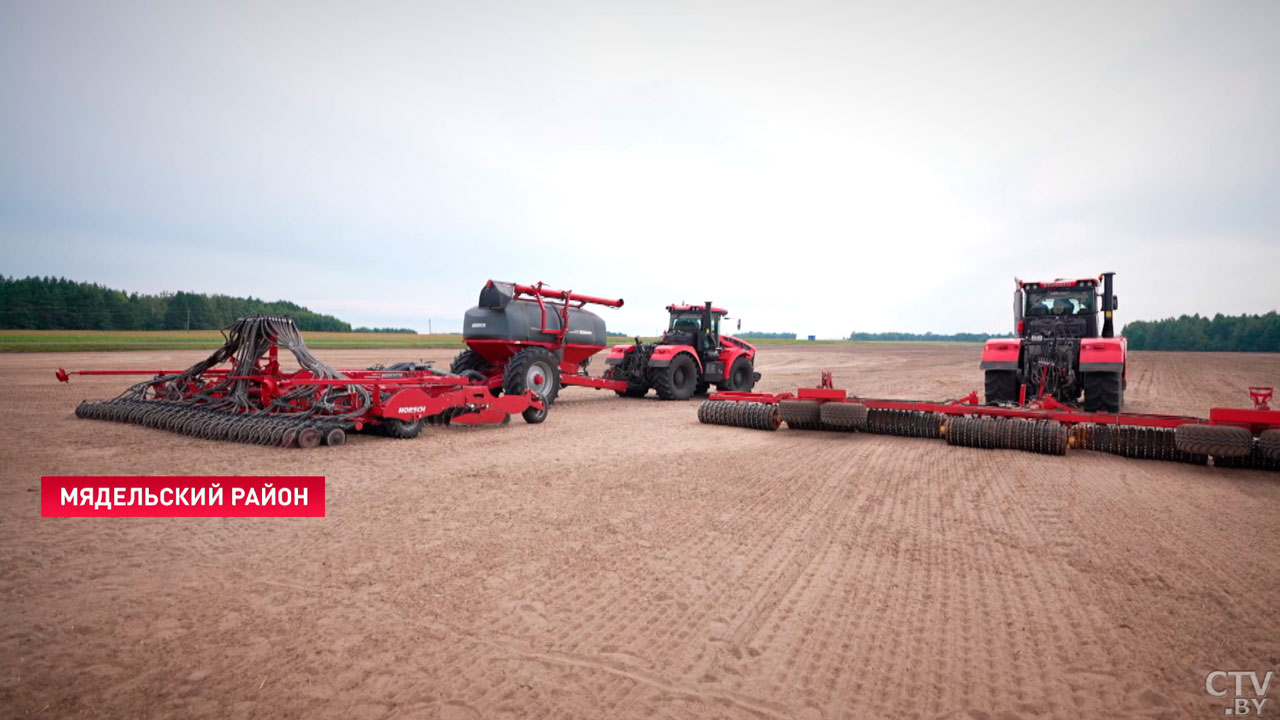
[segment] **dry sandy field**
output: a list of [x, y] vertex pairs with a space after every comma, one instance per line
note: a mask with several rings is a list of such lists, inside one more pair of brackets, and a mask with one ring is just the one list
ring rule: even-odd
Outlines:
[[[1280, 667], [1280, 473], [1187, 466], [1076, 451], [1062, 457], [951, 447], [938, 440], [780, 430], [772, 433], [698, 424], [695, 404], [629, 399], [581, 388], [565, 390], [545, 424], [431, 429], [412, 441], [354, 434], [345, 447], [287, 450], [204, 441], [145, 428], [74, 418], [78, 400], [114, 396], [128, 381], [117, 377], [54, 381], [55, 367], [185, 367], [203, 354], [176, 352], [0, 355], [0, 716], [54, 718], [969, 718], [1223, 717], [1230, 700], [1206, 693], [1205, 676], [1220, 669], [1264, 672]], [[300, 519], [41, 519], [38, 498], [42, 474], [302, 474], [328, 477], [328, 517]], [[886, 345], [762, 346], [762, 390], [778, 391], [816, 383], [821, 368], [834, 369], [837, 385], [867, 396], [945, 399], [981, 387], [977, 346]], [[1127, 399], [1133, 411], [1204, 414], [1212, 405], [1248, 406], [1247, 384], [1280, 384], [1280, 355], [1134, 353]], [[341, 367], [411, 359], [449, 360], [452, 351], [321, 351], [321, 358]], [[1280, 715], [1279, 672], [1262, 715]]]

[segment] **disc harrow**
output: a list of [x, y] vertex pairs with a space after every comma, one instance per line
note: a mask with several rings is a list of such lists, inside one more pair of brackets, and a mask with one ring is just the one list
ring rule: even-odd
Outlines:
[[[292, 320], [274, 315], [242, 318], [227, 329], [225, 344], [207, 358], [182, 371], [57, 370], [57, 379], [67, 382], [72, 374], [87, 375], [146, 374], [154, 377], [132, 386], [113, 399], [81, 402], [75, 411], [76, 417], [135, 424], [197, 438], [271, 446], [308, 448], [344, 445], [350, 432], [379, 427], [394, 437], [414, 437], [423, 425], [507, 423], [512, 413], [521, 413], [528, 423], [539, 423], [546, 417], [546, 404], [532, 391], [495, 397], [481, 379], [438, 372], [427, 365], [401, 363], [388, 368], [339, 371], [311, 355]], [[290, 350], [301, 369], [294, 371], [280, 369], [279, 346]], [[413, 428], [412, 432], [393, 433], [392, 428]]]
[[789, 429], [858, 432], [945, 440], [950, 445], [994, 450], [1005, 449], [1052, 455], [1066, 455], [1069, 449], [1111, 453], [1122, 457], [1221, 467], [1280, 470], [1280, 413], [1269, 409], [1270, 388], [1249, 388], [1255, 404], [1253, 409], [1213, 408], [1208, 418], [1131, 413], [1099, 413], [1082, 411], [1048, 399], [1028, 405], [979, 405], [976, 392], [955, 401], [924, 401], [857, 397], [834, 387], [829, 372], [824, 372], [819, 387], [777, 394], [723, 392], [712, 395], [698, 411], [701, 422], [752, 428], [760, 426], [751, 419], [764, 412], [758, 408], [774, 408], [772, 430], [784, 421]]

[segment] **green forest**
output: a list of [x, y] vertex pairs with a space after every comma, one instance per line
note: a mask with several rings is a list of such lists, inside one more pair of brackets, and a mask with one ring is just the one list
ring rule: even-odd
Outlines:
[[1225, 316], [1218, 313], [1211, 318], [1194, 314], [1154, 321], [1135, 321], [1124, 325], [1123, 335], [1128, 338], [1130, 349], [1143, 350], [1227, 351], [1248, 352], [1280, 352], [1280, 315], [1273, 311], [1261, 315]]
[[292, 317], [300, 330], [351, 332], [351, 325], [335, 317], [316, 313], [288, 301], [268, 302], [256, 299], [182, 292], [157, 295], [129, 293], [94, 284], [49, 277], [11, 278], [0, 275], [0, 328], [48, 330], [200, 330], [224, 328], [240, 317], [255, 314], [280, 314]]

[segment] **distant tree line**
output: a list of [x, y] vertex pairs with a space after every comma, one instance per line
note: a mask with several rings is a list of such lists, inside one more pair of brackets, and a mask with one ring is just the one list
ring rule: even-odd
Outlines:
[[734, 336], [747, 339], [786, 339], [793, 340], [797, 338], [797, 333], [775, 332], [759, 332], [752, 331], [739, 333]]
[[361, 333], [392, 333], [413, 334], [417, 334], [417, 330], [406, 328], [393, 328], [389, 327], [379, 328], [370, 328], [361, 326], [353, 329], [352, 332]]
[[87, 330], [149, 330], [216, 329], [225, 327], [240, 317], [256, 314], [281, 314], [293, 318], [300, 329], [307, 331], [351, 331], [350, 324], [332, 316], [315, 313], [302, 306], [286, 301], [266, 302], [258, 299], [181, 292], [152, 295], [122, 292], [96, 284], [49, 277], [31, 277], [20, 279], [0, 276], [0, 328], [16, 329]]
[[1144, 350], [1219, 351], [1252, 352], [1280, 352], [1280, 315], [1273, 311], [1261, 315], [1225, 316], [1219, 313], [1210, 318], [1195, 314], [1153, 321], [1135, 321], [1125, 325], [1123, 335], [1128, 338], [1130, 349]]
[[849, 340], [862, 341], [939, 341], [962, 342], [983, 342], [991, 338], [1010, 337], [1013, 335], [1007, 334], [981, 333], [965, 333], [939, 334], [928, 332], [922, 334], [905, 332], [882, 332], [878, 333], [854, 332], [849, 335]]

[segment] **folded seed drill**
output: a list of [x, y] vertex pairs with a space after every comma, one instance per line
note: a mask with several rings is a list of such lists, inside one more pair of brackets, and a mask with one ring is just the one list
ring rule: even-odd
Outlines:
[[[184, 370], [57, 370], [58, 379], [66, 383], [71, 375], [154, 375], [110, 400], [82, 402], [76, 409], [77, 417], [128, 422], [202, 438], [288, 447], [313, 448], [320, 444], [342, 445], [348, 432], [375, 428], [394, 438], [413, 438], [427, 425], [506, 423], [512, 413], [521, 413], [527, 423], [540, 423], [546, 418], [547, 406], [533, 391], [493, 397], [478, 374], [447, 375], [422, 364], [402, 363], [380, 370], [337, 370], [312, 356], [291, 318], [262, 315], [242, 318], [227, 329], [225, 344], [204, 360]], [[301, 369], [282, 371], [278, 358], [281, 345], [293, 353]]]

